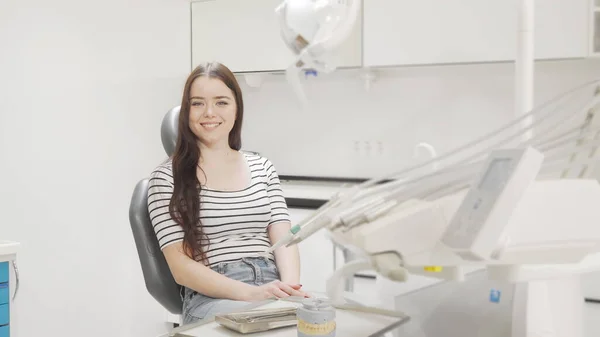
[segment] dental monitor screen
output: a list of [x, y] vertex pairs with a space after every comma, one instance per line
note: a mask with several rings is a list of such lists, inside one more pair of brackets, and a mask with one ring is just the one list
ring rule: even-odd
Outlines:
[[494, 190], [504, 185], [508, 179], [509, 175], [509, 167], [513, 160], [509, 158], [502, 158], [500, 159], [495, 159], [492, 163], [478, 186], [480, 190]]

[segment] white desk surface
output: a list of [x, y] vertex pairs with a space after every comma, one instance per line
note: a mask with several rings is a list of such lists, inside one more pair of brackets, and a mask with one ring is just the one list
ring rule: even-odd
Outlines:
[[4, 262], [14, 260], [18, 251], [20, 244], [16, 242], [0, 240], [0, 262]]
[[[336, 309], [336, 336], [353, 337], [360, 337], [381, 336], [390, 329], [395, 327], [403, 323], [400, 318], [367, 313], [362, 313], [351, 311]], [[183, 337], [201, 337], [205, 336], [218, 337], [238, 337], [242, 336], [257, 337], [297, 337], [297, 328], [294, 326], [271, 330], [266, 332], [255, 333], [244, 335], [226, 328], [210, 319], [208, 321], [191, 324], [190, 327], [182, 326], [173, 330], [174, 331], [164, 336]], [[273, 301], [260, 305], [255, 308], [267, 308], [296, 307], [300, 304], [282, 301]]]

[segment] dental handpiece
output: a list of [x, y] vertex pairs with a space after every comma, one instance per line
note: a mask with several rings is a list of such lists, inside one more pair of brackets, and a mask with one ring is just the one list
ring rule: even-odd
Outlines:
[[302, 229], [300, 225], [296, 225], [292, 227], [291, 227], [290, 231], [286, 234], [287, 235], [278, 241], [273, 245], [267, 249], [266, 253], [271, 253], [282, 246], [290, 244], [294, 239], [295, 234], [296, 234]]
[[266, 254], [271, 253], [284, 245], [288, 247], [293, 245], [298, 244], [319, 230], [331, 223], [331, 218], [325, 214], [321, 214], [321, 216], [311, 218], [308, 222], [301, 224], [296, 225], [291, 227], [290, 231], [282, 238], [269, 248], [267, 249]]
[[335, 195], [317, 210], [318, 211], [306, 219], [299, 224], [292, 226], [287, 235], [278, 241], [264, 252], [267, 254], [271, 253], [284, 245], [288, 247], [299, 243], [324, 227], [332, 225], [333, 220], [332, 215], [336, 213], [337, 209], [344, 200], [345, 198], [349, 199], [357, 194], [360, 190], [355, 187], [349, 191], [347, 191], [343, 197], [341, 193]]

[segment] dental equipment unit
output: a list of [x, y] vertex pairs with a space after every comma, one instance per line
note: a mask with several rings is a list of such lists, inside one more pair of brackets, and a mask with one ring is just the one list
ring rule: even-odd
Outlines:
[[[576, 264], [600, 250], [600, 188], [595, 171], [600, 143], [600, 121], [596, 109], [600, 99], [600, 81], [594, 81], [580, 86], [536, 108], [523, 111], [511, 122], [455, 150], [438, 156], [427, 162], [372, 179], [338, 193], [311, 216], [292, 228], [288, 236], [272, 246], [270, 250], [297, 244], [325, 227], [334, 243], [351, 250], [359, 258], [336, 271], [328, 284], [328, 294], [334, 303], [342, 304], [340, 279], [361, 270], [373, 269], [380, 275], [396, 281], [405, 281], [410, 274], [420, 274], [447, 280], [462, 280], [470, 267], [486, 267], [490, 278], [512, 282], [519, 278], [521, 267], [528, 265], [555, 265]], [[360, 11], [360, 1], [341, 2], [331, 1], [286, 0], [275, 11], [280, 18], [283, 40], [298, 56], [287, 71], [290, 83], [304, 100], [297, 77], [298, 71], [310, 69], [329, 72], [335, 69], [327, 60], [327, 56], [347, 37]], [[530, 87], [524, 81], [519, 89], [526, 90]], [[518, 59], [518, 64], [527, 63], [531, 59]], [[524, 80], [531, 74], [522, 73]]]
[[[370, 180], [337, 194], [310, 217], [296, 226], [287, 238], [276, 243], [273, 247], [298, 244], [320, 229], [326, 228], [333, 242], [350, 249], [367, 264], [360, 265], [359, 269], [371, 268], [381, 275], [402, 282], [412, 273], [453, 280], [462, 280], [469, 266], [487, 266], [495, 278], [511, 281], [515, 279], [521, 265], [540, 264], [573, 264], [600, 250], [600, 186], [594, 175], [600, 143], [600, 118], [593, 109], [600, 103], [600, 96], [595, 96], [581, 107], [563, 106], [570, 100], [577, 104], [600, 86], [600, 82], [593, 81], [522, 117], [535, 119], [535, 124], [523, 128], [519, 119], [463, 147], [422, 164]], [[521, 135], [534, 129], [538, 132], [532, 138], [524, 140]], [[436, 172], [428, 169], [433, 162], [440, 165]], [[349, 263], [347, 275], [357, 271]], [[330, 295], [335, 298], [337, 292], [332, 289]]]

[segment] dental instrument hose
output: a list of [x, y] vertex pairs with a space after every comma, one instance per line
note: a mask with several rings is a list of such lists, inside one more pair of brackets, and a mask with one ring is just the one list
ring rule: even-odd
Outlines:
[[298, 233], [301, 229], [300, 225], [295, 225], [290, 228], [290, 230], [286, 235], [286, 236], [282, 238], [273, 245], [268, 249], [267, 249], [266, 253], [271, 253], [273, 252], [280, 247], [286, 245], [292, 241], [296, 233]]

